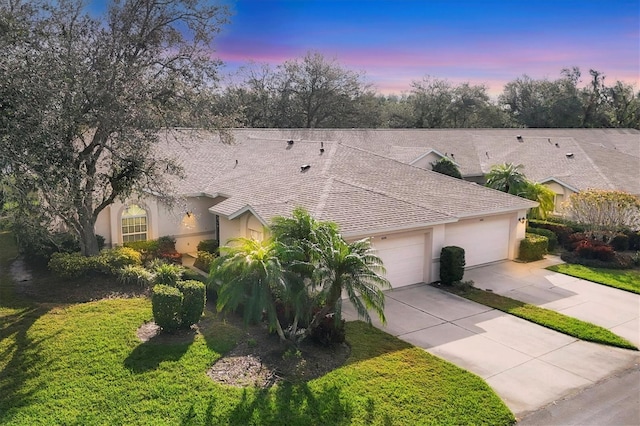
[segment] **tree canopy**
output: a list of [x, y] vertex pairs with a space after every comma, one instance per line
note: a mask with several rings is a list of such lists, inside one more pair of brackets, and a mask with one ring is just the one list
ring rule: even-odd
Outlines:
[[454, 162], [447, 158], [445, 156], [432, 164], [432, 171], [433, 171], [453, 177], [460, 179], [462, 179], [462, 175], [458, 167]]
[[586, 232], [599, 239], [606, 239], [609, 243], [617, 233], [625, 229], [640, 230], [640, 198], [631, 194], [622, 191], [590, 189], [573, 194], [566, 203], [566, 213], [574, 220], [584, 226]]
[[170, 195], [169, 177], [180, 174], [180, 168], [172, 159], [163, 157], [154, 147], [161, 129], [182, 124], [187, 118], [193, 123], [210, 126], [216, 118], [206, 114], [209, 108], [200, 108], [205, 100], [209, 103], [216, 78], [217, 61], [211, 58], [211, 41], [226, 19], [226, 9], [198, 0], [126, 0], [110, 2], [104, 16], [93, 18], [79, 0], [40, 3], [36, 0], [0, 3], [0, 94], [0, 166], [14, 209], [14, 217], [29, 218], [32, 227], [52, 228], [62, 223], [79, 239], [82, 252], [88, 256], [99, 251], [93, 228], [98, 214], [117, 199], [124, 199], [136, 192], [148, 191], [160, 195]]

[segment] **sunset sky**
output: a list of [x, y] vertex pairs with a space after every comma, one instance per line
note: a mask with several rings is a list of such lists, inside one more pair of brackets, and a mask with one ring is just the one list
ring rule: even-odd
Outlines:
[[[640, 0], [302, 0], [220, 0], [230, 6], [232, 16], [215, 41], [215, 55], [224, 62], [223, 74], [235, 72], [239, 67], [251, 61], [276, 65], [290, 59], [303, 57], [307, 51], [317, 51], [350, 69], [365, 72], [367, 82], [372, 83], [377, 91], [387, 94], [409, 91], [411, 82], [427, 75], [459, 83], [485, 84], [493, 96], [500, 94], [505, 83], [526, 74], [535, 79], [557, 79], [563, 68], [578, 66], [582, 71], [584, 85], [589, 79], [589, 68], [606, 74], [605, 84], [612, 85], [617, 79], [634, 85], [640, 91]], [[88, 0], [90, 8], [97, 12], [104, 7], [105, 0]]]
[[502, 0], [357, 0], [229, 0], [233, 13], [230, 24], [224, 28], [216, 43], [216, 53], [226, 64], [225, 70], [229, 72], [250, 61], [277, 65], [286, 60], [303, 56], [308, 50], [315, 50], [351, 69], [366, 72], [366, 79], [381, 93], [398, 93], [409, 90], [410, 82], [426, 75], [447, 79], [454, 83], [468, 81], [474, 84], [486, 84], [494, 95], [501, 92], [504, 83], [526, 74], [534, 78], [558, 79], [562, 68], [579, 66], [583, 73], [583, 81], [588, 81], [590, 68], [603, 72], [609, 85], [619, 79], [640, 88], [640, 0]]

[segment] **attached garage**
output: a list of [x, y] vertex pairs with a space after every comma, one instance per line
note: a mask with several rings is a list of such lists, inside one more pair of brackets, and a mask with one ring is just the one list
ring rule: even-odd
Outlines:
[[458, 246], [465, 249], [466, 266], [468, 267], [506, 259], [509, 257], [510, 227], [511, 216], [498, 216], [463, 220], [445, 226], [445, 246]]
[[428, 257], [427, 244], [429, 234], [423, 231], [414, 233], [391, 234], [384, 236], [380, 236], [372, 239], [373, 247], [377, 250], [377, 254], [382, 260], [387, 271], [386, 276], [389, 280], [393, 288], [395, 288], [428, 281], [428, 265], [431, 263], [426, 261]]

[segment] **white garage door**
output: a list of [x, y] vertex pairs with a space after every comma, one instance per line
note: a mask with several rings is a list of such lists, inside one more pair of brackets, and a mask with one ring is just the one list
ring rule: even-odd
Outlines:
[[424, 233], [406, 233], [402, 234], [390, 235], [384, 237], [377, 237], [372, 240], [373, 246], [376, 250], [378, 255], [382, 260], [387, 272], [386, 276], [389, 280], [393, 288], [395, 288], [417, 283], [423, 282], [425, 275], [425, 242], [426, 238]]
[[458, 246], [465, 249], [465, 258], [467, 267], [488, 263], [508, 258], [509, 249], [510, 217], [502, 217], [466, 220], [451, 224], [447, 224], [445, 228], [445, 245], [450, 246]]

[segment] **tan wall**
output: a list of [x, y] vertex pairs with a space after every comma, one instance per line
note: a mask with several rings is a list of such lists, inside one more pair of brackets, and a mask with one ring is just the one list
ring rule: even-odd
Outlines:
[[563, 210], [562, 204], [568, 200], [571, 195], [575, 193], [575, 192], [555, 182], [548, 182], [544, 184], [544, 185], [553, 191], [556, 195], [556, 201], [554, 207], [554, 212], [562, 215], [564, 208]]
[[[205, 239], [216, 238], [215, 231], [215, 215], [209, 212], [208, 208], [220, 201], [219, 199], [212, 199], [208, 197], [189, 197], [178, 203], [171, 209], [157, 202], [155, 197], [147, 197], [143, 199], [131, 199], [126, 203], [116, 202], [100, 214], [96, 223], [96, 232], [104, 236], [107, 244], [112, 245], [122, 244], [120, 221], [126, 206], [133, 203], [141, 205], [147, 211], [148, 231], [148, 239], [154, 239], [164, 236], [173, 236], [176, 240], [176, 250], [182, 253], [195, 252], [198, 242]], [[191, 213], [190, 217], [187, 212]]]
[[432, 164], [443, 158], [433, 152], [431, 152], [414, 163], [412, 165], [416, 167], [422, 168], [428, 170], [432, 170]]

